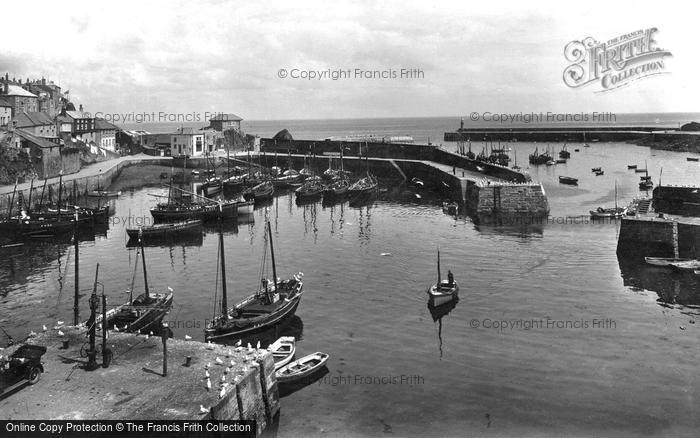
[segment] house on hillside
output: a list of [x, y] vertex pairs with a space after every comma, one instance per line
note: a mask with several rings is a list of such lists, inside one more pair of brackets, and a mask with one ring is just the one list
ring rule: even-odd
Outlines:
[[13, 106], [10, 100], [4, 96], [0, 96], [0, 127], [4, 127], [8, 125], [12, 117], [12, 110]]
[[172, 138], [172, 134], [162, 133], [150, 134], [152, 133], [147, 133], [141, 136], [141, 143], [144, 148], [144, 153], [156, 156], [170, 156], [172, 151], [171, 142]]
[[0, 95], [6, 98], [9, 102], [11, 104], [13, 117], [18, 114], [24, 111], [29, 112], [35, 112], [39, 111], [38, 102], [38, 96], [26, 90], [20, 86], [5, 81], [0, 89]]
[[203, 156], [205, 153], [204, 140], [204, 134], [200, 131], [198, 131], [193, 128], [188, 128], [180, 127], [175, 133], [171, 134], [171, 155], [175, 157], [184, 156], [192, 157]]
[[11, 142], [16, 148], [21, 149], [28, 153], [31, 157], [31, 161], [38, 176], [43, 179], [55, 177], [61, 173], [66, 174], [74, 173], [79, 171], [81, 166], [79, 149], [73, 146], [64, 146], [58, 142], [54, 142], [44, 138], [36, 136], [31, 133], [21, 129], [13, 129], [10, 133], [12, 136]]
[[13, 119], [14, 124], [14, 128], [19, 128], [36, 136], [46, 138], [58, 138], [56, 122], [47, 114], [43, 112], [22, 112], [15, 115]]

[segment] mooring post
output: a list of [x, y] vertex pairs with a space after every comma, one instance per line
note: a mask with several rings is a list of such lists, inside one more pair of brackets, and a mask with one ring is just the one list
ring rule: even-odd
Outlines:
[[163, 345], [163, 374], [162, 372], [163, 377], [167, 377], [167, 342], [168, 334], [169, 330], [168, 330], [167, 326], [162, 326], [161, 329], [161, 337]]

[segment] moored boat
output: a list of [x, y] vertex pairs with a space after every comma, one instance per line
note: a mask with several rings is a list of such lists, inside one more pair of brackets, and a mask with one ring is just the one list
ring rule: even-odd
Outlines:
[[286, 384], [293, 383], [308, 377], [321, 370], [326, 364], [329, 358], [328, 354], [320, 352], [316, 352], [288, 364], [277, 370], [275, 374], [277, 382], [281, 384]]
[[690, 162], [696, 162], [700, 161], [700, 158], [696, 157], [687, 157], [686, 160]]
[[348, 179], [340, 179], [331, 183], [323, 192], [324, 200], [338, 200], [344, 198], [348, 193], [350, 185]]
[[695, 259], [685, 258], [671, 258], [649, 257], [645, 257], [645, 262], [650, 265], [657, 266], [666, 267], [670, 267], [672, 263], [676, 263], [692, 261]]
[[243, 197], [247, 200], [252, 200], [258, 202], [270, 199], [274, 196], [274, 185], [269, 181], [265, 181], [259, 184], [258, 184], [244, 192]]
[[693, 272], [696, 270], [700, 269], [700, 260], [694, 258], [693, 260], [673, 262], [668, 265], [673, 269], [679, 271], [688, 271]]
[[578, 179], [576, 178], [565, 176], [559, 176], [558, 178], [560, 183], [570, 185], [578, 185]]
[[591, 172], [595, 173], [596, 172], [602, 171], [602, 168], [600, 167], [593, 167], [595, 168], [591, 168]]
[[293, 276], [289, 279], [280, 281], [277, 276], [271, 226], [267, 221], [267, 235], [266, 246], [269, 240], [273, 279], [261, 279], [261, 287], [256, 291], [231, 308], [228, 307], [223, 240], [223, 232], [219, 232], [219, 251], [220, 255], [222, 288], [221, 311], [205, 328], [205, 339], [215, 341], [255, 334], [276, 327], [283, 328], [294, 315], [303, 293], [302, 273]]
[[637, 167], [637, 165], [635, 164], [633, 165], [627, 165], [628, 170], [636, 169]]
[[296, 349], [295, 348], [295, 338], [291, 336], [283, 336], [278, 339], [267, 348], [271, 353], [273, 357], [275, 365], [275, 370], [276, 370], [286, 365], [294, 359]]
[[180, 234], [193, 233], [200, 233], [202, 228], [202, 220], [186, 220], [181, 222], [155, 224], [153, 225], [136, 228], [127, 228], [126, 232], [130, 239], [138, 239], [140, 234], [143, 239], [154, 238], [161, 238]]
[[437, 261], [438, 279], [437, 283], [428, 288], [427, 293], [429, 297], [429, 302], [435, 306], [440, 306], [458, 298], [459, 287], [453, 276], [452, 272], [448, 270], [448, 277], [445, 281], [441, 279], [440, 262], [440, 253], [438, 249]]
[[295, 196], [297, 200], [301, 202], [319, 199], [322, 197], [325, 188], [320, 180], [309, 178], [304, 184], [295, 191]]

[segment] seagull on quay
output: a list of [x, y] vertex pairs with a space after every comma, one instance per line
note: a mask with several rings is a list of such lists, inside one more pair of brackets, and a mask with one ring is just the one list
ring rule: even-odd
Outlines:
[[58, 336], [64, 336], [64, 332], [63, 332], [60, 330], [58, 330]]
[[211, 388], [211, 382], [209, 378], [207, 378], [207, 380], [206, 384], [207, 390], [210, 390]]
[[64, 323], [64, 321], [58, 320], [57, 323], [59, 325], [63, 325]]
[[222, 387], [219, 393], [219, 399], [223, 399], [223, 396], [224, 398], [226, 392], [226, 388], [224, 387]]
[[210, 377], [210, 374], [208, 370], [205, 370], [205, 377], [208, 378]]
[[191, 340], [192, 338], [191, 336], [187, 335], [185, 335], [185, 340]]
[[237, 346], [235, 347], [240, 347], [242, 344], [242, 340], [239, 339], [235, 345]]
[[209, 411], [211, 410], [204, 407], [204, 406], [200, 404], [200, 413], [203, 414], [211, 412]]
[[43, 325], [43, 331], [47, 331], [48, 330], [46, 325]]
[[260, 341], [258, 340], [257, 344], [256, 349], [260, 349]]
[[215, 360], [217, 364], [223, 364], [223, 361], [218, 357], [217, 356]]
[[113, 331], [119, 332], [119, 328], [115, 325], [114, 324]]

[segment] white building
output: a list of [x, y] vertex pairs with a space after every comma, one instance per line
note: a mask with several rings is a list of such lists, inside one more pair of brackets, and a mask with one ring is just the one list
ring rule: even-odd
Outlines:
[[181, 156], [196, 157], [205, 155], [204, 140], [204, 133], [191, 128], [180, 127], [175, 133], [171, 134], [171, 156], [176, 157]]

